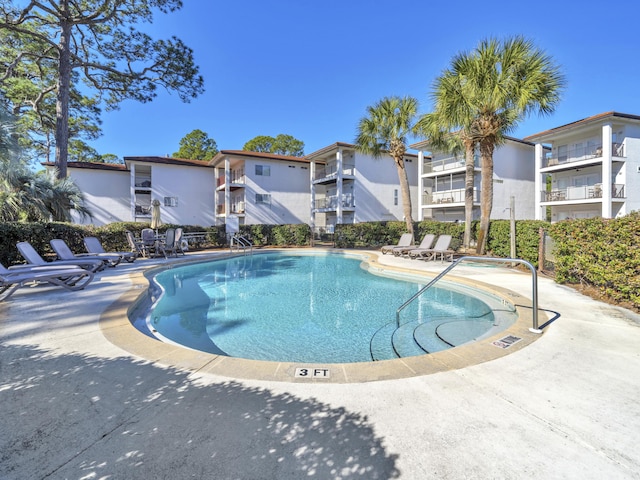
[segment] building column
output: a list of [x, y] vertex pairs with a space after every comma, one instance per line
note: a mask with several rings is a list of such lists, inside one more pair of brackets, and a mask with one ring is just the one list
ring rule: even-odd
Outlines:
[[224, 192], [225, 204], [225, 224], [227, 219], [231, 212], [230, 204], [231, 200], [230, 190], [231, 176], [230, 165], [230, 161], [229, 157], [225, 157], [225, 163], [224, 161], [225, 169], [225, 188]]
[[316, 168], [316, 163], [313, 159], [310, 164], [310, 185], [311, 189], [310, 202], [310, 221], [311, 237], [313, 241], [314, 230], [315, 228], [315, 208], [316, 186], [314, 183]]
[[337, 190], [336, 192], [337, 198], [336, 221], [339, 225], [343, 223], [343, 208], [342, 204], [343, 186], [343, 155], [342, 148], [338, 148], [336, 155], [336, 179], [337, 181], [336, 186]]
[[602, 126], [602, 210], [601, 214], [602, 218], [612, 218], [612, 124], [607, 124]]
[[534, 204], [535, 220], [546, 220], [546, 208], [541, 206], [542, 194], [547, 185], [543, 185], [543, 175], [539, 172], [543, 164], [543, 147], [541, 143], [536, 143], [534, 149], [535, 165], [534, 182], [535, 202]]
[[423, 198], [424, 194], [423, 177], [422, 179], [424, 164], [424, 153], [421, 149], [418, 153], [418, 221], [423, 221]]

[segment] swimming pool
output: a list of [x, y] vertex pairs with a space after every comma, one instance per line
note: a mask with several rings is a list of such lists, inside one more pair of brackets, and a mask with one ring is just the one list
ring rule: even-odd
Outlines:
[[249, 359], [318, 363], [347, 363], [389, 359], [431, 353], [469, 342], [508, 327], [516, 318], [513, 308], [507, 308], [502, 300], [482, 292], [452, 285], [430, 289], [404, 312], [401, 328], [395, 329], [395, 310], [428, 281], [421, 277], [404, 275], [393, 278], [374, 274], [363, 267], [362, 257], [357, 255], [287, 253], [275, 252], [241, 256], [172, 268], [156, 274], [152, 283], [162, 293], [153, 295], [156, 300], [135, 313], [132, 319], [137, 328], [164, 341], [211, 353]]

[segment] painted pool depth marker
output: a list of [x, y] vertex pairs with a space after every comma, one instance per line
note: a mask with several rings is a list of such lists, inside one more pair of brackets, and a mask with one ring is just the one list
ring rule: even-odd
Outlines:
[[306, 367], [297, 367], [295, 371], [294, 377], [299, 378], [330, 378], [330, 369], [325, 367], [314, 367], [310, 368]]

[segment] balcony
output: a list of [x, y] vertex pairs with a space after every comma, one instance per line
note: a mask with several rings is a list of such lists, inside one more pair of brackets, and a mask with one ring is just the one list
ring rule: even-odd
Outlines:
[[[338, 206], [338, 196], [330, 196], [314, 200], [314, 210], [336, 210]], [[352, 194], [344, 194], [342, 197], [342, 208], [351, 209], [355, 208], [355, 202]]]
[[[322, 166], [318, 165], [315, 172], [314, 181], [315, 182], [325, 181], [326, 182], [335, 180], [337, 176], [337, 164], [329, 164]], [[355, 164], [343, 164], [342, 173], [344, 177], [355, 177]]]
[[[454, 189], [456, 190], [441, 191], [423, 194], [423, 206], [436, 205], [459, 204], [465, 202], [465, 189]], [[479, 191], [474, 188], [473, 203], [479, 203]]]
[[[602, 184], [595, 184], [595, 185], [575, 187], [568, 187], [564, 189], [553, 190], [548, 192], [542, 192], [542, 202], [554, 202], [580, 200], [597, 199], [602, 199]], [[612, 184], [612, 198], [616, 198], [620, 199], [624, 198], [624, 184]]]
[[[235, 176], [233, 171], [230, 180], [230, 188], [232, 189], [243, 188], [245, 183], [245, 178], [244, 174], [236, 175]], [[224, 186], [226, 182], [225, 176], [221, 176], [216, 179], [216, 187], [219, 188]]]
[[[593, 146], [587, 146], [575, 149], [569, 150], [561, 154], [557, 152], [547, 154], [543, 162], [543, 167], [549, 167], [572, 163], [592, 159], [598, 159], [602, 157], [602, 145], [595, 145]], [[625, 157], [624, 144], [620, 143], [612, 143], [612, 156], [623, 158]]]
[[[429, 174], [438, 173], [450, 170], [462, 168], [465, 166], [465, 157], [447, 157], [449, 158], [434, 160], [425, 158], [423, 165], [423, 174]], [[474, 158], [474, 164], [476, 168], [479, 168], [479, 159], [476, 155]]]

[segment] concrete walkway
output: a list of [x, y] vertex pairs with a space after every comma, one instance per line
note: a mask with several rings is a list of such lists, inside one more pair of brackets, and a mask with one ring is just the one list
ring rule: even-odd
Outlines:
[[[627, 310], [597, 302], [544, 278], [539, 281], [540, 307], [561, 314], [538, 341], [501, 358], [461, 369], [408, 378], [363, 383], [273, 382], [222, 377], [200, 370], [177, 368], [133, 354], [107, 340], [98, 322], [133, 285], [131, 274], [151, 265], [148, 260], [103, 271], [87, 289], [76, 293], [48, 287], [23, 288], [0, 305], [0, 479], [52, 479], [431, 479], [640, 479], [640, 317]], [[457, 274], [507, 288], [530, 298], [531, 276], [499, 267], [461, 267]], [[380, 258], [381, 263], [438, 271], [446, 265], [386, 257]]]

